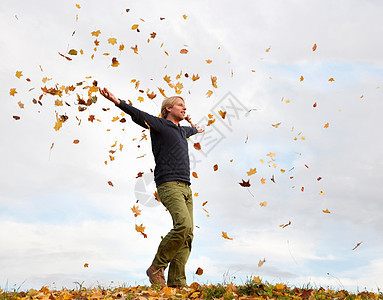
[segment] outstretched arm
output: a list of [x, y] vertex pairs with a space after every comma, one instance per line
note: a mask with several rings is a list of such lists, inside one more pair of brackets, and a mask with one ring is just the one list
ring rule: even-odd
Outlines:
[[103, 96], [107, 99], [114, 103], [115, 105], [119, 105], [120, 104], [120, 100], [112, 93], [106, 88], [103, 89], [99, 88], [99, 90], [102, 96]]
[[191, 119], [189, 115], [188, 114], [185, 118], [186, 121], [189, 122], [192, 127], [197, 129], [197, 133], [203, 133], [204, 131], [205, 130], [198, 128], [200, 127], [192, 123]]

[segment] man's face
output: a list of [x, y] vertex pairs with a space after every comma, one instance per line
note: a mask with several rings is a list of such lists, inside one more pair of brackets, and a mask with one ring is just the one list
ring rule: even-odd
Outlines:
[[183, 100], [179, 98], [175, 101], [173, 107], [167, 107], [168, 112], [169, 110], [168, 116], [170, 116], [179, 121], [184, 120], [184, 119], [186, 115], [186, 108]]

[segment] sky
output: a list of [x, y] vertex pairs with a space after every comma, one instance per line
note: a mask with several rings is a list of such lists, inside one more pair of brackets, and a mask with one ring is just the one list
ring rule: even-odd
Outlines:
[[[154, 198], [153, 160], [149, 134], [98, 93], [91, 93], [95, 102], [88, 106], [78, 104], [78, 98], [86, 99], [95, 79], [99, 87], [107, 87], [118, 97], [151, 114], [158, 115], [164, 96], [178, 95], [176, 89], [185, 100], [188, 114], [205, 132], [189, 138], [189, 153], [191, 164], [191, 186], [194, 196], [194, 243], [187, 267], [187, 282], [243, 284], [254, 276], [271, 283], [339, 289], [376, 291], [383, 288], [383, 254], [381, 195], [383, 142], [381, 138], [382, 84], [383, 77], [381, 1], [173, 1], [108, 1], [6, 0], [0, 2], [0, 26], [4, 28], [0, 42], [1, 64], [1, 95], [0, 124], [2, 140], [0, 151], [0, 287], [8, 290], [47, 287], [55, 288], [83, 286], [149, 285], [145, 272], [150, 265], [160, 240], [172, 227], [170, 215]], [[63, 90], [61, 97], [42, 92], [44, 87]], [[54, 128], [61, 116], [68, 117], [60, 129]], [[132, 211], [134, 205], [142, 211], [136, 218]], [[135, 230], [142, 224], [146, 237]], [[198, 266], [204, 270], [202, 275], [195, 275]], [[230, 239], [222, 238], [223, 231]], [[200, 151], [193, 146], [200, 143]], [[238, 183], [249, 182], [247, 187]]]

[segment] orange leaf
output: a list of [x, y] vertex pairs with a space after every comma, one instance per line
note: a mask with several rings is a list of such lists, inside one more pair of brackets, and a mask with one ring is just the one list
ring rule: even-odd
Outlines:
[[22, 71], [16, 71], [16, 72], [15, 76], [20, 79], [21, 76], [23, 76]]
[[89, 266], [88, 262], [87, 264], [86, 262], [84, 265], [84, 268], [88, 268]]
[[313, 105], [314, 108], [317, 107], [317, 103], [315, 102]]
[[334, 82], [335, 81], [334, 78], [331, 78], [327, 81]]
[[199, 79], [200, 77], [198, 74], [196, 75], [193, 74], [192, 79], [192, 81], [195, 81]]
[[138, 226], [136, 223], [135, 225], [135, 230], [140, 233], [145, 237], [143, 238], [147, 238], [147, 236], [144, 232], [145, 228], [142, 223], [141, 225]]
[[196, 142], [198, 143], [194, 143], [194, 148], [197, 150], [201, 150], [201, 146], [200, 143]]
[[113, 183], [110, 181], [108, 181], [108, 184], [113, 187], [114, 187]]
[[207, 65], [208, 64], [212, 63], [212, 60], [208, 59], [206, 61]]
[[91, 32], [92, 36], [94, 36], [98, 37], [101, 32], [99, 31], [101, 30], [99, 30]]
[[78, 138], [77, 140], [76, 138], [73, 142], [74, 144], [78, 144], [79, 142]]
[[261, 183], [264, 184], [265, 184], [266, 180], [265, 178], [261, 178]]
[[330, 212], [327, 208], [326, 210], [322, 210], [324, 214], [325, 213], [330, 213]]
[[158, 88], [158, 89], [162, 95], [163, 97], [167, 98], [167, 97], [164, 92], [164, 89], [160, 88]]
[[281, 283], [277, 283], [275, 286], [276, 289], [279, 290], [283, 290], [287, 287], [285, 285]]
[[263, 201], [265, 202], [261, 202], [260, 205], [262, 207], [266, 207], [267, 205], [267, 201]]
[[226, 232], [222, 232], [222, 237], [229, 240], [233, 240], [233, 238], [228, 237], [227, 233]]
[[218, 165], [216, 163], [213, 167], [213, 170], [216, 171], [218, 170]]
[[357, 243], [357, 245], [351, 250], [354, 250], [360, 246], [362, 242], [361, 242]]
[[217, 77], [215, 76], [211, 76], [212, 87], [213, 86], [215, 88], [217, 88]]
[[312, 49], [314, 52], [317, 48], [317, 44], [315, 43], [312, 48]]
[[182, 54], [187, 54], [188, 52], [188, 50], [186, 49], [181, 49], [180, 52]]
[[329, 127], [329, 123], [326, 123], [324, 126], [324, 128], [328, 128]]
[[322, 196], [324, 196], [326, 194], [322, 191], [321, 191], [318, 193]]
[[226, 111], [224, 112], [220, 110], [218, 112], [222, 118], [222, 119], [226, 119], [225, 118], [227, 112]]
[[192, 176], [195, 178], [198, 178], [198, 176], [196, 172], [192, 172]]
[[138, 206], [133, 205], [133, 207], [131, 209], [134, 215], [134, 217], [136, 217], [141, 214], [141, 211]]
[[119, 65], [119, 63], [116, 57], [114, 57], [112, 58], [112, 62], [111, 66], [114, 67], [118, 67]]
[[199, 267], [198, 266], [196, 273], [197, 275], [201, 276], [203, 273], [203, 269]]
[[256, 173], [256, 171], [257, 173], [256, 168], [251, 169], [253, 168], [250, 168], [250, 169], [247, 173], [248, 176], [250, 176]]
[[212, 97], [210, 96], [214, 93], [210, 90], [208, 90], [207, 94], [206, 92], [207, 97]]
[[131, 29], [134, 30], [136, 30], [137, 29], [139, 25], [137, 24], [133, 24], [135, 25], [132, 25]]
[[282, 228], [284, 228], [290, 225], [291, 225], [291, 221], [290, 220], [287, 224], [283, 224], [279, 226]]
[[12, 96], [16, 96], [14, 95], [19, 92], [16, 91], [16, 88], [11, 88], [10, 91], [10, 95]]
[[301, 83], [304, 79], [304, 77], [302, 75], [300, 78]]

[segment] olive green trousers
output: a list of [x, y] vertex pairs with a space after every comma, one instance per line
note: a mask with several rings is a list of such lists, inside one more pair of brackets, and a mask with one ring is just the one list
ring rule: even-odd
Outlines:
[[157, 268], [165, 268], [169, 265], [167, 285], [172, 286], [186, 285], [185, 266], [190, 254], [193, 237], [193, 205], [192, 192], [188, 184], [180, 181], [173, 181], [160, 184], [157, 188], [158, 195], [160, 200], [170, 213], [173, 221], [173, 227], [160, 243], [152, 265]]

